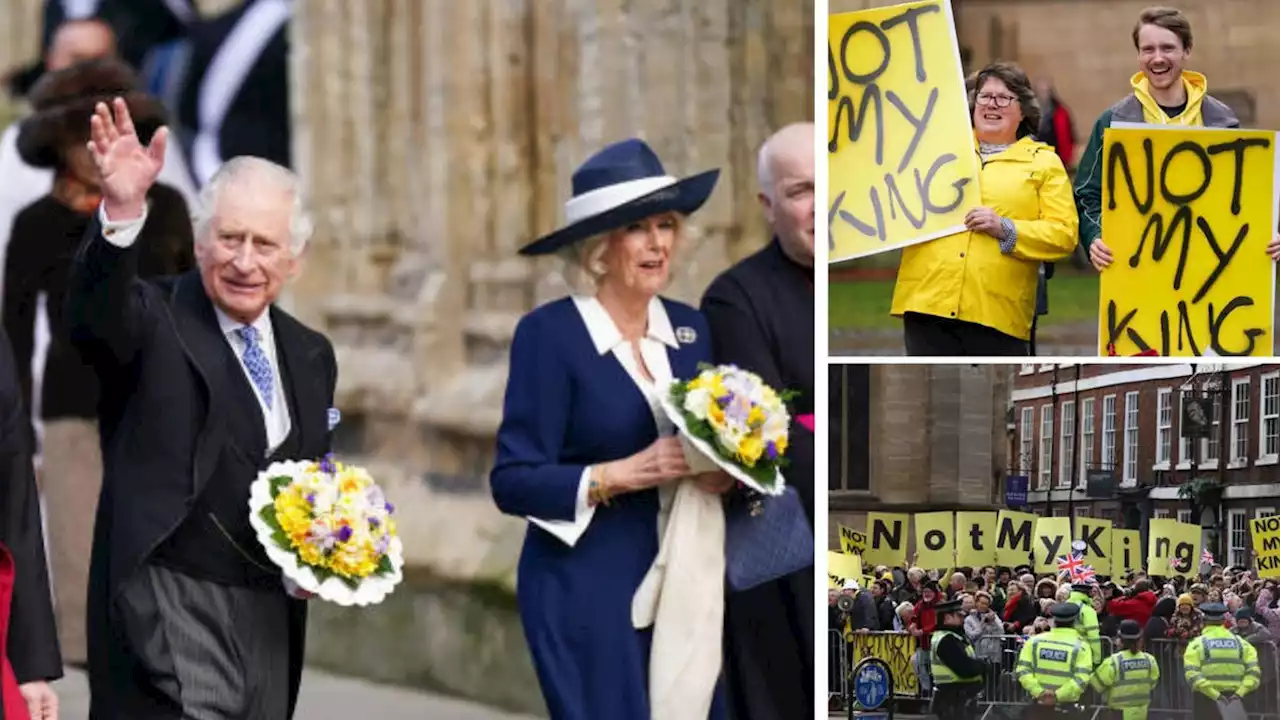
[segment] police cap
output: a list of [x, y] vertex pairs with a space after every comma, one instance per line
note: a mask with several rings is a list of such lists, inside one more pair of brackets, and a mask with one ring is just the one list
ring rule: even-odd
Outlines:
[[1119, 637], [1122, 639], [1137, 639], [1143, 637], [1143, 627], [1137, 621], [1126, 619], [1120, 624], [1119, 631]]
[[1064, 623], [1073, 622], [1078, 618], [1080, 611], [1080, 606], [1074, 603], [1060, 603], [1053, 605], [1050, 609], [1050, 614], [1055, 621]]
[[937, 604], [935, 607], [936, 616], [941, 616], [945, 614], [963, 612], [963, 601], [959, 599]]
[[1200, 610], [1204, 615], [1206, 621], [1211, 621], [1222, 622], [1228, 611], [1227, 607], [1221, 603], [1207, 603], [1200, 606]]

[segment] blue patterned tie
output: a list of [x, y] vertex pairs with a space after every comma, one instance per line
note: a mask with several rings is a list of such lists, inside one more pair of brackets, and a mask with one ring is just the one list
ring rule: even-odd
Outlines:
[[243, 362], [266, 407], [270, 410], [272, 406], [274, 381], [272, 368], [265, 352], [258, 343], [259, 335], [258, 330], [251, 326], [240, 327], [236, 331], [245, 343], [246, 347], [242, 357]]

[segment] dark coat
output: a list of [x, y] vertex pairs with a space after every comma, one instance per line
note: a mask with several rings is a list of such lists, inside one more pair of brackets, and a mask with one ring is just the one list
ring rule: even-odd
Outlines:
[[54, 680], [62, 677], [62, 665], [50, 593], [38, 498], [27, 435], [28, 419], [20, 391], [7, 336], [0, 327], [0, 544], [8, 548], [14, 559], [14, 583], [9, 610], [9, 626], [6, 646], [0, 649], [0, 655], [6, 654], [20, 683], [41, 680]]
[[[795, 415], [812, 414], [814, 406], [814, 297], [811, 271], [788, 260], [776, 239], [761, 250], [721, 274], [706, 290], [701, 306], [711, 330], [715, 363], [732, 363], [756, 373], [774, 389], [798, 391], [792, 410]], [[815, 598], [813, 568], [727, 597], [725, 641], [731, 716], [739, 720], [809, 717], [814, 715]], [[812, 524], [815, 490], [813, 433], [795, 423], [791, 427], [790, 465], [784, 473], [786, 482], [797, 490]]]
[[[198, 272], [155, 280], [140, 280], [136, 273], [138, 244], [124, 250], [106, 242], [95, 218], [72, 269], [66, 314], [71, 340], [98, 372], [103, 390], [101, 429], [104, 451], [104, 481], [96, 519], [89, 585], [88, 649], [93, 720], [177, 718], [179, 713], [150, 697], [121, 629], [113, 620], [122, 587], [181, 524], [211, 478], [223, 479], [257, 471], [244, 458], [264, 456], [265, 435], [260, 413], [246, 418], [231, 384], [243, 377], [226, 345]], [[299, 435], [300, 459], [320, 457], [329, 451], [331, 438], [327, 420], [336, 382], [336, 361], [329, 341], [274, 306], [270, 312], [285, 381], [290, 386], [297, 410], [291, 422]], [[291, 600], [291, 714], [301, 676], [306, 604]]]

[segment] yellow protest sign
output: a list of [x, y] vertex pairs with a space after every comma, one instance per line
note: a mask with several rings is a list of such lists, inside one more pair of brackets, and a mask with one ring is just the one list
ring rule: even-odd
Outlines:
[[1141, 534], [1139, 530], [1130, 530], [1112, 529], [1111, 534], [1111, 562], [1112, 574], [1117, 577], [1129, 572], [1141, 571], [1143, 558], [1141, 546]]
[[1035, 527], [1035, 542], [1034, 546], [1035, 568], [1037, 572], [1057, 572], [1057, 566], [1058, 558], [1071, 553], [1071, 518], [1057, 517], [1045, 518], [1041, 517], [1036, 520]]
[[863, 583], [863, 559], [855, 555], [846, 555], [840, 552], [827, 551], [827, 579], [831, 582], [835, 582], [838, 587], [845, 587], [845, 580], [858, 580], [859, 584]]
[[866, 537], [864, 533], [856, 531], [846, 526], [840, 525], [839, 532], [842, 552], [846, 554], [860, 554], [864, 552], [866, 547]]
[[953, 18], [949, 0], [928, 0], [829, 16], [828, 56], [829, 202], [828, 212], [830, 259], [835, 262], [903, 247], [962, 231], [964, 214], [979, 204], [978, 165]]
[[1262, 578], [1280, 578], [1280, 516], [1273, 515], [1254, 519], [1250, 522], [1252, 544], [1255, 557], [1255, 564], [1258, 576]]
[[1038, 518], [1036, 514], [1004, 510], [998, 512], [996, 551], [998, 564], [1012, 568], [1031, 563], [1031, 558], [1035, 524]]
[[1144, 126], [1109, 128], [1104, 133], [1102, 237], [1115, 260], [1101, 275], [1099, 353], [1105, 355], [1112, 344], [1121, 357], [1155, 349], [1162, 356], [1270, 356], [1273, 345], [1274, 268], [1264, 252], [1275, 231], [1275, 132], [1194, 128], [1163, 129]]
[[1112, 575], [1112, 536], [1113, 530], [1111, 521], [1077, 516], [1074, 536], [1074, 540], [1085, 543], [1082, 554], [1085, 564], [1091, 566], [1095, 573], [1102, 575]]
[[867, 545], [862, 556], [864, 564], [869, 566], [884, 565], [891, 567], [906, 565], [906, 556], [910, 515], [894, 513], [873, 513], [867, 513]]
[[1201, 527], [1168, 519], [1152, 519], [1148, 529], [1148, 545], [1147, 572], [1153, 575], [1170, 575], [1177, 574], [1189, 578], [1197, 576], [1199, 572], [1201, 536]]
[[997, 512], [956, 512], [956, 565], [962, 567], [979, 567], [997, 564], [997, 547], [996, 542]]
[[875, 657], [887, 663], [892, 671], [894, 695], [914, 697], [919, 694], [919, 679], [916, 675], [912, 659], [920, 641], [913, 636], [889, 633], [887, 634], [853, 634], [849, 640], [853, 655], [851, 668], [866, 657]]
[[951, 568], [955, 562], [954, 523], [954, 513], [948, 512], [919, 513], [914, 516], [916, 551], [917, 555], [916, 564], [923, 568]]

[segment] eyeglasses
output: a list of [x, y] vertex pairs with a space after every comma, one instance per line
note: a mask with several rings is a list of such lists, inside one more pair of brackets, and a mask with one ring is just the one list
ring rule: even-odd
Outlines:
[[1003, 109], [1008, 107], [1018, 99], [1016, 97], [1007, 95], [1000, 95], [989, 93], [979, 93], [976, 99], [978, 104], [982, 105], [995, 106], [996, 108]]

